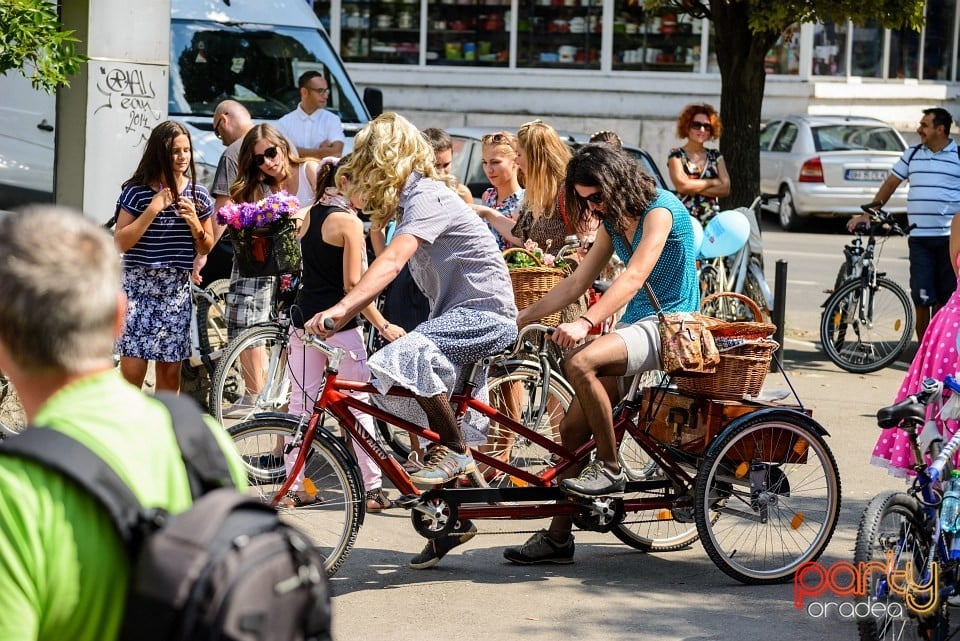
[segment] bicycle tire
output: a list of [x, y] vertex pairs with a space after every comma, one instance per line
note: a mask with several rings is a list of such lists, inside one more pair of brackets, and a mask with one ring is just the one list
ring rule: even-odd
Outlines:
[[[717, 438], [708, 450], [696, 477], [694, 514], [702, 545], [711, 559], [724, 573], [745, 584], [764, 585], [790, 581], [802, 563], [817, 560], [829, 542], [837, 523], [841, 500], [839, 475], [835, 458], [810, 418], [792, 410], [760, 410], [735, 420]], [[721, 511], [721, 519], [713, 520], [706, 517], [713, 508]]]
[[743, 287], [743, 294], [755, 302], [761, 311], [761, 318], [752, 318], [752, 314], [746, 311], [746, 319], [758, 322], [770, 322], [770, 311], [768, 307], [767, 298], [764, 292], [764, 288], [753, 273], [748, 270], [745, 279]]
[[[290, 381], [287, 375], [287, 355], [288, 335], [285, 327], [273, 323], [247, 329], [231, 341], [218, 361], [211, 385], [208, 411], [222, 424], [227, 420], [231, 423], [241, 422], [250, 418], [256, 413], [266, 411], [276, 411], [284, 409], [289, 401]], [[242, 354], [248, 349], [262, 347], [265, 351], [262, 366], [255, 372], [242, 359]]]
[[204, 296], [199, 296], [196, 305], [196, 315], [198, 334], [198, 346], [201, 354], [206, 355], [226, 347], [228, 342], [227, 335], [226, 319], [223, 314], [226, 308], [226, 296], [228, 292], [230, 283], [229, 279], [216, 279], [203, 289], [211, 295], [216, 303], [216, 306]]
[[26, 415], [18, 395], [7, 377], [0, 374], [0, 438], [17, 434], [23, 431], [27, 425]]
[[[326, 574], [331, 577], [344, 563], [354, 544], [363, 520], [365, 508], [363, 484], [355, 462], [340, 448], [333, 444], [334, 437], [327, 432], [318, 430], [304, 465], [303, 491], [318, 498], [315, 503], [291, 508], [278, 507], [282, 518], [299, 528], [324, 553]], [[282, 445], [296, 440], [301, 430], [299, 421], [290, 415], [271, 415], [257, 418], [232, 426], [228, 432], [247, 468], [250, 494], [269, 504], [286, 479], [285, 459], [291, 464], [296, 450], [283, 456]]]
[[[720, 293], [722, 290], [721, 275], [716, 265], [711, 261], [702, 263], [698, 277], [701, 296], [701, 300], [713, 294]], [[704, 314], [711, 315], [704, 310], [702, 310]]]
[[914, 314], [912, 302], [901, 286], [887, 278], [879, 278], [872, 296], [873, 306], [872, 320], [868, 323], [861, 323], [858, 317], [859, 303], [865, 290], [860, 279], [847, 281], [827, 299], [821, 316], [820, 331], [821, 346], [828, 358], [839, 367], [852, 373], [869, 373], [884, 368], [896, 360], [912, 340], [914, 329]]
[[[565, 415], [573, 399], [574, 394], [568, 382], [556, 371], [551, 373], [543, 415], [538, 416], [543, 393], [541, 369], [538, 362], [518, 360], [501, 363], [493, 368], [488, 379], [489, 404], [495, 409], [555, 442], [560, 443], [559, 424]], [[507, 460], [513, 466], [536, 474], [553, 465], [552, 456], [548, 451], [528, 439], [509, 430], [495, 421], [491, 421], [487, 442], [479, 448], [492, 457]], [[514, 485], [514, 480], [506, 474], [490, 468], [486, 474], [488, 483], [495, 485]]]
[[[626, 515], [623, 521], [614, 526], [612, 532], [622, 542], [629, 546], [644, 552], [669, 552], [689, 548], [699, 537], [692, 509], [687, 510], [681, 509], [673, 510], [659, 509], [655, 511], [638, 512], [634, 514], [643, 516]], [[650, 458], [629, 433], [625, 433], [618, 449], [618, 453], [621, 466], [630, 480], [649, 480], [662, 479], [664, 474], [661, 468]], [[665, 494], [667, 490], [648, 490], [641, 493], [623, 495], [625, 501], [640, 497], [647, 498]], [[711, 518], [719, 518], [719, 513], [713, 511]]]
[[[908, 561], [913, 569], [925, 568], [929, 560], [931, 533], [925, 525], [927, 521], [923, 508], [915, 498], [903, 492], [891, 491], [875, 496], [869, 503], [862, 514], [858, 528], [854, 557], [854, 565], [877, 560], [881, 566], [888, 566], [887, 554], [892, 554], [894, 571], [905, 572]], [[949, 616], [945, 600], [932, 604], [932, 615], [920, 619], [911, 613], [900, 597], [889, 586], [887, 575], [871, 572], [866, 587], [866, 594], [856, 597], [856, 602], [868, 604], [870, 614], [858, 618], [857, 623], [860, 641], [878, 641], [947, 639]], [[899, 604], [905, 617], [890, 616], [893, 604]], [[904, 580], [924, 581], [915, 574]], [[882, 608], [869, 607], [875, 603], [883, 604]]]

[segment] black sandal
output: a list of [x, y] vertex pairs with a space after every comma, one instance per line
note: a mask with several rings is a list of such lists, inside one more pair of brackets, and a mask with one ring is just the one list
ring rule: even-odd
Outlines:
[[385, 494], [382, 488], [376, 488], [378, 489], [368, 491], [365, 496], [366, 500], [366, 511], [369, 513], [377, 513], [394, 507], [393, 503]]

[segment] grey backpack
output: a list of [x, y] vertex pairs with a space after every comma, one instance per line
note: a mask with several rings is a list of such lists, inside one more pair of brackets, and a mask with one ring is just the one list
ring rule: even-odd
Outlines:
[[30, 429], [0, 443], [0, 453], [28, 459], [55, 470], [91, 494], [106, 508], [131, 558], [132, 566], [120, 641], [325, 641], [330, 639], [330, 602], [323, 557], [300, 532], [281, 521], [274, 509], [235, 490], [227, 464], [217, 441], [192, 402], [172, 395], [157, 395], [172, 414], [175, 433], [188, 473], [195, 502], [189, 510], [171, 517], [164, 510], [145, 508], [110, 467], [83, 444], [51, 428]]

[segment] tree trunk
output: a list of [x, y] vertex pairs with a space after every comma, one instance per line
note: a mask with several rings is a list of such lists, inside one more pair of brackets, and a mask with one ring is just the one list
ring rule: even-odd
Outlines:
[[715, 48], [722, 81], [720, 108], [723, 130], [719, 145], [732, 181], [730, 195], [720, 202], [723, 209], [749, 205], [759, 192], [759, 133], [765, 82], [764, 60], [767, 52], [776, 43], [781, 31], [752, 33], [748, 23], [750, 3], [744, 0], [710, 0], [716, 44]]

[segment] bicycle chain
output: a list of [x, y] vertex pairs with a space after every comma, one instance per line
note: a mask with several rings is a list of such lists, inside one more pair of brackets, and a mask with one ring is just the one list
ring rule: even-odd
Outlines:
[[[542, 530], [529, 530], [489, 531], [477, 531], [476, 536], [506, 535], [521, 534], [534, 534]], [[625, 525], [662, 522], [662, 519], [646, 519], [642, 520], [622, 521], [619, 525]], [[590, 530], [585, 530], [577, 529], [577, 531], [592, 531]]]

